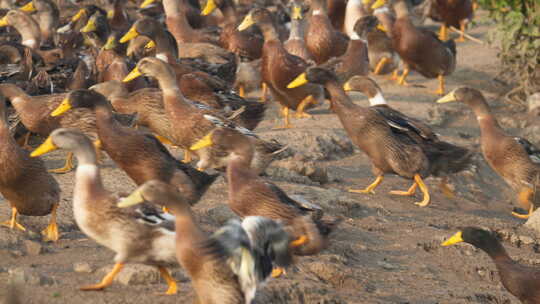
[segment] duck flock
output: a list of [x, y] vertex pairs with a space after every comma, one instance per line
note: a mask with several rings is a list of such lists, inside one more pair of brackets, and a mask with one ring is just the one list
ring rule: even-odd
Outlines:
[[[448, 91], [444, 81], [456, 70], [459, 42], [465, 41], [467, 25], [472, 21], [477, 4], [471, 0], [294, 0], [286, 1], [252, 0], [102, 0], [96, 1], [0, 0], [0, 192], [12, 215], [2, 224], [9, 233], [28, 232], [17, 215], [51, 217], [42, 234], [44, 241], [55, 242], [63, 238], [56, 219], [62, 191], [56, 176], [75, 170], [75, 184], [71, 204], [76, 224], [87, 237], [114, 252], [114, 266], [99, 283], [80, 287], [80, 291], [98, 291], [108, 288], [127, 263], [155, 265], [168, 287], [165, 293], [185, 303], [170, 269], [180, 266], [190, 278], [198, 304], [251, 303], [267, 280], [286, 275], [286, 270], [303, 256], [318, 255], [332, 243], [333, 232], [345, 218], [328, 215], [314, 202], [284, 192], [264, 172], [290, 143], [260, 138], [256, 128], [265, 118], [265, 112], [276, 106], [282, 121], [275, 129], [292, 129], [295, 120], [315, 117], [309, 110], [327, 102], [353, 144], [371, 160], [374, 182], [349, 191], [359, 198], [373, 194], [389, 173], [411, 181], [410, 189], [389, 192], [398, 196], [422, 195], [415, 208], [430, 208], [431, 195], [424, 180], [431, 176], [446, 178], [469, 168], [474, 151], [440, 139], [429, 124], [404, 114], [388, 105], [377, 82], [368, 75], [386, 75], [398, 85], [407, 86], [408, 73], [415, 72], [426, 78], [438, 78], [437, 103], [459, 102], [468, 106], [476, 116], [481, 133], [480, 144], [484, 159], [512, 190], [524, 212], [511, 212], [516, 218], [529, 219], [539, 204], [534, 191], [540, 184], [540, 166], [531, 159], [534, 148], [526, 139], [509, 135], [500, 127], [481, 91], [467, 86]], [[493, 232], [470, 225], [450, 236], [441, 246], [466, 242], [484, 251], [493, 259], [505, 288], [523, 303], [540, 304], [540, 269], [513, 262]], [[227, 206], [238, 216], [211, 233], [201, 228], [195, 206], [215, 180], [222, 175], [227, 183]], [[112, 192], [102, 180], [100, 170], [105, 154], [139, 187], [130, 194]], [[65, 166], [48, 170], [40, 156], [59, 149], [66, 151]], [[357, 91], [369, 98], [370, 106], [354, 104], [347, 92]], [[438, 34], [419, 24], [426, 16], [442, 25]], [[169, 153], [170, 146], [183, 150], [181, 160]], [[442, 182], [441, 192], [453, 195], [451, 187]], [[28, 145], [33, 135], [41, 144], [37, 147]], [[450, 39], [449, 30], [460, 34], [457, 40]]]

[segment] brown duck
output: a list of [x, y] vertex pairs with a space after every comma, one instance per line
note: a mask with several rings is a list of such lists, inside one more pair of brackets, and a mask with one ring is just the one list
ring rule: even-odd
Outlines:
[[347, 36], [334, 28], [327, 14], [326, 0], [310, 0], [311, 12], [311, 16], [309, 16], [305, 33], [305, 37], [307, 48], [313, 56], [317, 64], [323, 63], [333, 57], [337, 57], [343, 55], [347, 50], [349, 40]]
[[540, 268], [535, 268], [521, 264], [511, 259], [503, 246], [494, 234], [482, 229], [475, 227], [466, 227], [441, 244], [444, 246], [448, 246], [463, 242], [467, 243], [487, 253], [494, 263], [498, 271], [501, 283], [509, 292], [520, 300], [524, 304], [540, 304]]
[[469, 158], [463, 156], [468, 154], [465, 149], [443, 142], [425, 140], [420, 136], [414, 137], [408, 136], [407, 122], [394, 126], [383, 116], [374, 109], [355, 105], [348, 97], [333, 73], [319, 68], [309, 68], [304, 78], [298, 77], [290, 86], [301, 85], [307, 81], [324, 85], [331, 97], [331, 107], [338, 116], [344, 128], [353, 142], [371, 158], [374, 173], [377, 177], [373, 183], [364, 189], [360, 190], [348, 190], [357, 193], [371, 193], [381, 182], [385, 173], [392, 173], [415, 181], [408, 191], [392, 191], [391, 194], [410, 196], [414, 194], [417, 187], [421, 189], [424, 196], [422, 201], [414, 204], [424, 207], [430, 203], [430, 197], [428, 189], [422, 180], [430, 175], [445, 175], [459, 171], [465, 168]]
[[398, 78], [398, 84], [402, 85], [406, 84], [406, 78], [411, 69], [416, 71], [428, 78], [438, 78], [439, 82], [439, 89], [435, 92], [439, 95], [444, 94], [445, 87], [444, 76], [450, 75], [455, 69], [456, 63], [456, 47], [453, 40], [443, 42], [439, 40], [436, 34], [428, 30], [415, 27], [410, 19], [407, 4], [405, 0], [379, 0], [371, 6], [373, 9], [381, 7], [387, 2], [391, 2], [396, 13], [397, 18], [391, 30], [392, 34], [393, 47], [402, 59], [405, 65], [402, 75]]
[[178, 261], [187, 272], [191, 279], [197, 298], [195, 302], [199, 304], [236, 304], [251, 303], [256, 294], [258, 288], [270, 274], [274, 263], [277, 267], [285, 267], [291, 263], [289, 244], [289, 237], [280, 224], [270, 219], [261, 217], [248, 217], [241, 222], [237, 220], [232, 220], [209, 237], [200, 227], [189, 205], [180, 193], [168, 185], [158, 181], [149, 181], [139, 188], [117, 205], [123, 208], [142, 203], [146, 201], [156, 204], [168, 209], [175, 215], [176, 239], [176, 256]]
[[51, 115], [56, 116], [62, 115], [71, 109], [86, 108], [91, 110], [95, 113], [96, 119], [97, 131], [102, 148], [121, 169], [125, 171], [136, 184], [140, 185], [149, 180], [156, 179], [170, 184], [178, 189], [190, 204], [195, 204], [217, 177], [217, 175], [210, 176], [176, 160], [160, 142], [152, 135], [122, 125], [114, 118], [111, 106], [102, 94], [88, 90], [77, 90], [69, 93], [65, 99]]
[[228, 154], [227, 175], [229, 199], [228, 203], [232, 210], [241, 217], [254, 216], [263, 216], [275, 220], [281, 220], [287, 228], [293, 240], [292, 245], [295, 248], [294, 253], [298, 255], [310, 255], [318, 253], [328, 245], [328, 237], [337, 222], [332, 222], [322, 218], [324, 212], [318, 207], [308, 202], [293, 199], [277, 186], [258, 176], [250, 167], [254, 150], [251, 142], [247, 137], [236, 130], [224, 127], [216, 129], [209, 135], [191, 147], [194, 151], [209, 146], [214, 146], [224, 153]]
[[6, 101], [3, 95], [0, 94], [0, 140], [2, 143], [0, 146], [0, 166], [3, 168], [0, 171], [0, 191], [6, 202], [10, 204], [11, 208], [11, 219], [1, 224], [12, 229], [27, 230], [17, 220], [18, 214], [29, 216], [44, 216], [51, 214], [49, 226], [42, 232], [47, 240], [57, 241], [59, 237], [58, 228], [56, 222], [56, 212], [60, 199], [60, 187], [54, 178], [47, 172], [43, 161], [35, 158], [31, 158], [26, 150], [20, 148], [10, 134], [6, 119]]
[[428, 15], [431, 19], [442, 22], [439, 34], [439, 39], [443, 41], [448, 40], [448, 27], [453, 27], [461, 30], [460, 38], [455, 41], [461, 42], [465, 42], [464, 35], [466, 25], [472, 20], [474, 11], [473, 10], [473, 4], [471, 0], [431, 0]]
[[282, 107], [282, 114], [285, 120], [284, 128], [290, 128], [289, 117], [289, 109], [297, 110], [296, 117], [300, 118], [311, 116], [303, 112], [307, 106], [315, 102], [316, 98], [320, 97], [322, 93], [322, 89], [320, 86], [310, 85], [300, 88], [292, 89], [287, 89], [287, 84], [294, 79], [295, 76], [303, 72], [309, 66], [302, 58], [289, 54], [285, 49], [276, 32], [272, 16], [269, 11], [263, 8], [257, 8], [250, 11], [238, 28], [241, 31], [246, 29], [255, 24], [257, 24], [263, 33], [265, 41], [263, 48], [262, 65], [262, 80], [267, 85], [275, 100], [279, 102]]
[[489, 107], [484, 97], [480, 91], [466, 87], [462, 87], [451, 92], [436, 102], [442, 103], [454, 101], [459, 101], [468, 105], [473, 111], [476, 116], [481, 132], [480, 142], [484, 157], [493, 170], [498, 173], [513, 190], [517, 192], [518, 200], [520, 204], [528, 213], [524, 215], [513, 212], [512, 214], [519, 218], [527, 218], [532, 214], [535, 209], [536, 195], [536, 190], [540, 183], [540, 166], [532, 161], [523, 145], [517, 141], [514, 137], [509, 135], [501, 128]]

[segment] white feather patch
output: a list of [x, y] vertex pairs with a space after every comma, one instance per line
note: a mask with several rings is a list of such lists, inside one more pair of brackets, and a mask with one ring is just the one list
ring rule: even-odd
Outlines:
[[370, 106], [381, 105], [386, 105], [387, 103], [383, 95], [379, 92], [377, 92], [377, 93], [374, 97], [370, 98], [369, 97]]

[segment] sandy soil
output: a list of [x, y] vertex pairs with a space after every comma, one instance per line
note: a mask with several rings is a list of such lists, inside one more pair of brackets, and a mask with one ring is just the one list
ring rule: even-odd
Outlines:
[[[412, 204], [420, 198], [397, 197], [387, 194], [391, 189], [407, 189], [410, 181], [389, 175], [374, 195], [349, 194], [346, 190], [351, 187], [363, 187], [372, 181], [369, 159], [361, 152], [352, 148], [337, 118], [323, 106], [311, 111], [313, 119], [293, 120], [294, 130], [271, 130], [275, 124], [276, 112], [273, 108], [256, 132], [265, 138], [275, 138], [291, 147], [287, 158], [275, 162], [268, 172], [268, 177], [290, 194], [300, 194], [320, 205], [330, 215], [342, 216], [344, 220], [332, 237], [331, 246], [318, 256], [300, 258], [284, 277], [272, 280], [261, 291], [260, 302], [277, 303], [519, 303], [516, 299], [503, 289], [494, 266], [485, 254], [467, 245], [444, 248], [438, 244], [462, 226], [473, 225], [487, 227], [499, 232], [511, 256], [526, 264], [540, 264], [539, 242], [520, 226], [524, 223], [511, 217], [513, 195], [503, 183], [488, 167], [479, 153], [474, 168], [449, 179], [457, 195], [453, 198], [445, 197], [438, 189], [439, 180], [427, 179], [432, 195], [432, 204], [424, 209]], [[114, 284], [104, 292], [80, 292], [78, 286], [99, 282], [103, 275], [102, 268], [111, 266], [113, 253], [85, 237], [77, 228], [72, 215], [71, 204], [74, 174], [56, 175], [63, 190], [59, 219], [61, 241], [54, 243], [40, 243], [38, 232], [46, 226], [48, 218], [19, 217], [30, 233], [13, 232], [0, 227], [0, 286], [10, 278], [8, 274], [18, 268], [39, 277], [22, 286], [22, 303], [190, 303], [194, 297], [190, 282], [180, 268], [174, 274], [181, 282], [178, 296], [163, 296], [167, 285], [155, 278], [143, 279], [144, 284]], [[443, 138], [479, 152], [477, 124], [470, 111], [461, 105], [438, 105], [434, 103], [437, 82], [412, 73], [408, 81], [414, 86], [405, 88], [397, 86], [383, 77], [376, 78], [392, 106], [406, 113], [433, 123]], [[523, 115], [520, 109], [503, 103], [500, 96], [506, 89], [493, 79], [497, 72], [498, 60], [494, 49], [468, 41], [458, 45], [458, 69], [448, 80], [448, 90], [465, 85], [481, 89], [506, 127], [519, 134]], [[233, 215], [227, 208], [226, 184], [220, 177], [194, 209], [206, 229], [211, 232]], [[134, 189], [134, 183], [107, 158], [101, 172], [107, 188], [114, 191], [128, 191]], [[299, 173], [295, 167], [310, 166], [317, 168], [326, 181], [322, 185]], [[470, 34], [483, 40], [490, 25], [485, 13], [480, 16]], [[60, 152], [44, 157], [48, 167], [60, 167], [64, 153]], [[87, 262], [93, 271], [89, 273], [73, 271], [76, 262]], [[42, 247], [36, 256], [27, 251], [27, 240], [32, 240]], [[0, 219], [6, 219], [10, 216], [7, 204], [0, 203]], [[367, 105], [367, 100], [356, 93], [353, 97], [358, 104]], [[0, 288], [0, 300], [6, 289]]]

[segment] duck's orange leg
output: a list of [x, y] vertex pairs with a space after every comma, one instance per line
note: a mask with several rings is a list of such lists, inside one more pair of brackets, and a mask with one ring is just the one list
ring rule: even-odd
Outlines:
[[443, 23], [441, 26], [439, 33], [439, 38], [441, 41], [445, 41], [448, 40], [448, 27]]
[[375, 75], [379, 75], [380, 74], [382, 70], [385, 66], [390, 60], [388, 57], [383, 57], [377, 64], [375, 69], [374, 72]]
[[71, 171], [74, 167], [73, 160], [73, 154], [72, 152], [68, 152], [64, 166], [60, 168], [48, 170], [48, 172], [60, 174], [63, 173], [67, 173]]
[[273, 128], [274, 129], [287, 129], [292, 127], [292, 125], [290, 123], [290, 115], [289, 108], [287, 107], [282, 106], [281, 111], [281, 113], [285, 122], [286, 123], [282, 126], [278, 126]]
[[104, 289], [112, 284], [114, 279], [116, 276], [122, 269], [124, 265], [123, 263], [116, 263], [111, 272], [106, 275], [102, 280], [100, 283], [93, 285], [81, 287], [80, 290], [85, 291], [99, 291]]
[[458, 42], [465, 42], [465, 35], [466, 21], [464, 20], [463, 19], [460, 23], [460, 32], [461, 30], [460, 37], [454, 41]]
[[414, 195], [418, 185], [415, 181], [410, 188], [406, 191], [402, 191], [396, 190], [390, 191], [390, 194], [404, 196], [410, 196]]
[[51, 212], [51, 219], [50, 217], [49, 225], [41, 232], [44, 237], [45, 241], [51, 241], [55, 242], [58, 241], [59, 237], [58, 227], [57, 222], [57, 209], [59, 205], [58, 203], [55, 203]]
[[261, 102], [266, 102], [267, 100], [267, 94], [268, 88], [267, 84], [263, 82], [262, 85], [262, 91]]
[[349, 189], [348, 192], [357, 193], [369, 194], [373, 194], [375, 193], [374, 189], [383, 181], [384, 176], [382, 175], [378, 175], [373, 183], [368, 186], [364, 189], [354, 190], [356, 189]]
[[168, 285], [168, 289], [166, 292], [167, 295], [172, 295], [177, 293], [177, 284], [175, 280], [170, 274], [167, 269], [161, 266], [159, 266], [157, 267], [160, 273]]
[[429, 205], [430, 201], [430, 197], [428, 188], [427, 187], [424, 183], [422, 179], [419, 174], [415, 174], [414, 179], [416, 183], [420, 188], [420, 189], [423, 193], [424, 196], [422, 201], [420, 202], [416, 202], [415, 204], [421, 207], [425, 207]]
[[11, 219], [8, 221], [1, 223], [2, 226], [8, 227], [11, 229], [18, 229], [22, 231], [26, 231], [26, 230], [21, 224], [17, 222], [17, 218], [18, 212], [16, 208], [12, 206], [11, 208], [12, 210]]
[[531, 216], [534, 211], [534, 205], [531, 201], [531, 198], [534, 193], [534, 190], [530, 188], [525, 188], [519, 193], [518, 200], [523, 207], [527, 209], [528, 209], [528, 214], [520, 214], [512, 211], [512, 215], [518, 218], [523, 219], [527, 219]]
[[312, 95], [309, 95], [301, 101], [302, 102], [298, 105], [295, 116], [297, 118], [308, 118], [313, 117], [309, 114], [305, 113], [305, 107], [309, 105], [310, 103], [314, 103], [316, 101], [315, 100]]
[[408, 86], [408, 82], [407, 84], [406, 79], [410, 71], [410, 69], [409, 68], [405, 68], [403, 71], [402, 75], [399, 77], [398, 82], [399, 85]]
[[438, 77], [439, 85], [438, 89], [434, 93], [440, 96], [443, 96], [445, 92], [445, 80], [443, 75], [439, 75]]

